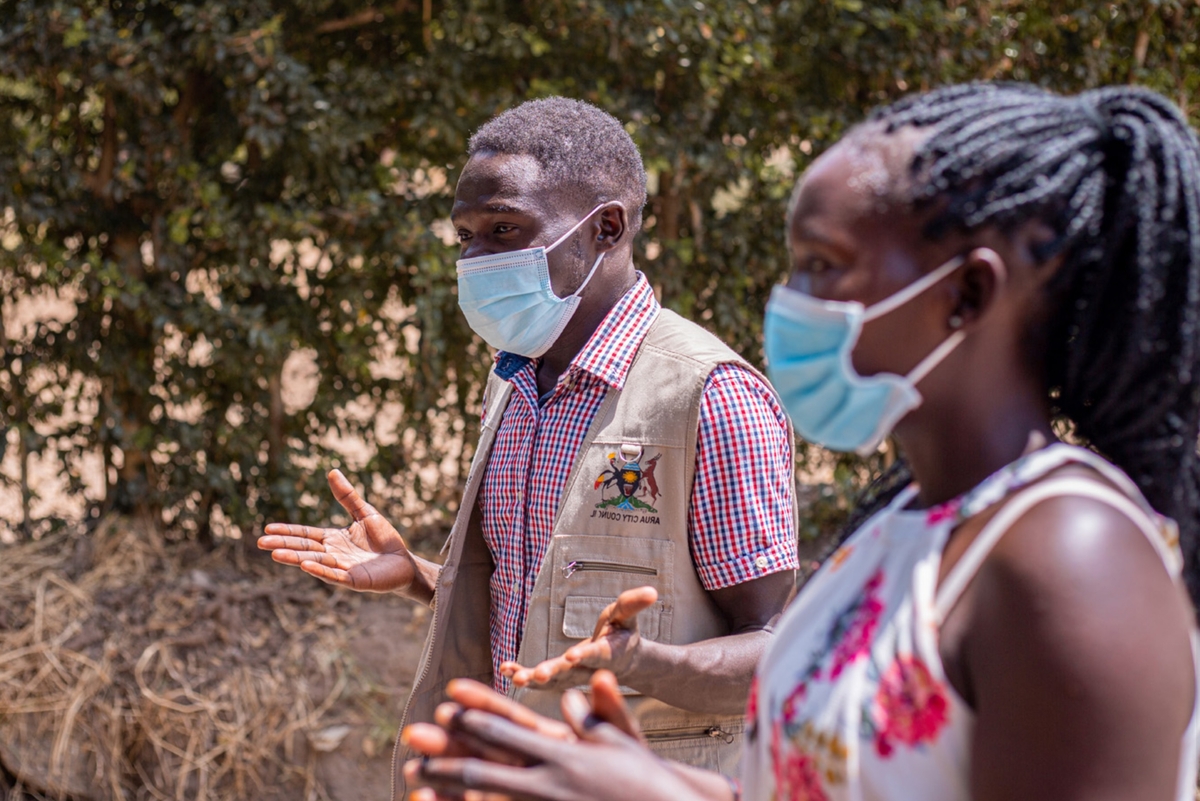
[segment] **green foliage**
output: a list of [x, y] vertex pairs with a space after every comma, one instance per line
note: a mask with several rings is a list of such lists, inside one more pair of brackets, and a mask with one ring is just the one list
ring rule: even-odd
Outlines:
[[[360, 441], [369, 457], [356, 471], [376, 495], [453, 506], [457, 475], [422, 482], [423, 468], [468, 457], [487, 349], [467, 331], [455, 303], [452, 249], [434, 231], [448, 211], [467, 136], [489, 116], [526, 98], [560, 93], [591, 100], [627, 122], [651, 173], [651, 199], [636, 258], [668, 305], [708, 326], [752, 359], [759, 360], [761, 312], [770, 288], [786, 270], [781, 220], [795, 174], [873, 106], [916, 88], [977, 78], [1032, 80], [1063, 91], [1128, 80], [1148, 84], [1187, 106], [1197, 87], [1199, 6], [1181, 2], [1056, 3], [815, 0], [781, 2], [409, 1], [368, 6], [336, 0], [0, 0], [0, 209], [5, 209], [0, 284], [7, 298], [49, 292], [70, 302], [75, 312], [1, 344], [0, 409], [23, 453], [54, 452], [77, 474], [84, 454], [102, 451], [109, 479], [101, 506], [142, 510], [204, 538], [211, 535], [216, 514], [245, 531], [268, 519], [318, 520], [328, 516], [322, 468], [338, 463], [339, 439]], [[320, 390], [307, 408], [288, 408], [281, 390], [284, 363], [296, 351], [313, 356]], [[852, 459], [841, 459], [811, 518], [836, 525], [836, 510], [871, 471]], [[388, 405], [404, 410], [397, 425], [377, 412]]]

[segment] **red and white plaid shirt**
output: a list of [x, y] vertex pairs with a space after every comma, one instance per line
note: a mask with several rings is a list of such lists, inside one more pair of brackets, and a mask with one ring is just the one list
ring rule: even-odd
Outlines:
[[[482, 529], [496, 566], [491, 578], [491, 646], [497, 690], [506, 691], [510, 682], [498, 673], [501, 662], [516, 659], [534, 584], [548, 548], [562, 490], [588, 429], [609, 388], [623, 388], [630, 365], [660, 307], [646, 278], [639, 273], [637, 283], [613, 307], [552, 391], [539, 402], [536, 378], [537, 361], [505, 352], [497, 354], [496, 373], [515, 387], [501, 420], [481, 488]], [[727, 363], [714, 370], [705, 385], [699, 421], [695, 479], [689, 506], [688, 529], [692, 558], [703, 586], [711, 591], [798, 567], [792, 512], [793, 463], [784, 412], [771, 392], [756, 375], [739, 366]]]

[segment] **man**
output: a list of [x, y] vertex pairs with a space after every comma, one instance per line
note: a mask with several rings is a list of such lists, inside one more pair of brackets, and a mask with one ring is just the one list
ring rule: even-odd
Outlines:
[[[706, 331], [660, 307], [648, 282], [633, 266], [632, 249], [646, 197], [644, 168], [635, 144], [615, 118], [581, 101], [551, 98], [525, 103], [494, 118], [472, 137], [451, 214], [461, 245], [458, 300], [473, 329], [498, 351], [485, 393], [482, 433], [442, 567], [410, 554], [398, 533], [334, 470], [329, 485], [355, 521], [344, 531], [272, 523], [259, 543], [277, 560], [353, 590], [396, 592], [435, 608], [430, 633], [405, 716], [406, 722], [430, 720], [448, 679], [467, 676], [490, 684], [542, 712], [556, 715], [561, 689], [584, 682], [594, 668], [614, 670], [648, 740], [659, 753], [694, 765], [731, 772], [737, 766], [742, 711], [753, 670], [793, 583], [797, 563], [793, 528], [791, 435], [784, 413], [764, 378]], [[625, 589], [652, 587], [626, 596], [619, 607], [605, 609]], [[573, 660], [553, 659], [574, 645]]]

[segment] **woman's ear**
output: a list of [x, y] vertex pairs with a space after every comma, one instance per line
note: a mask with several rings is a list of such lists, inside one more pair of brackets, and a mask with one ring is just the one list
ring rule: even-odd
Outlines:
[[968, 328], [986, 315], [995, 304], [999, 294], [1008, 283], [1008, 267], [1003, 258], [994, 250], [980, 247], [973, 250], [967, 255], [963, 265], [956, 273], [956, 280], [953, 287], [956, 295], [953, 311], [947, 320], [947, 327], [953, 330]]
[[628, 219], [626, 210], [623, 204], [618, 201], [613, 201], [604, 207], [597, 216], [596, 221], [598, 228], [596, 235], [596, 244], [598, 252], [610, 250], [622, 243], [628, 229]]

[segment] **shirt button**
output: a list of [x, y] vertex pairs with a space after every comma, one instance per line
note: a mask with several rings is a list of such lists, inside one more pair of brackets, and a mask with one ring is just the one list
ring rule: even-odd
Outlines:
[[762, 554], [755, 559], [754, 563], [757, 568], [762, 569], [766, 568], [769, 564], [769, 561], [767, 557]]

